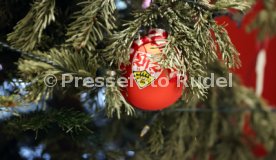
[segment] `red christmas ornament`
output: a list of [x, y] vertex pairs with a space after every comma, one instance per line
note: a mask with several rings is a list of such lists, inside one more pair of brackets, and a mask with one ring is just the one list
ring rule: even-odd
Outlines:
[[167, 32], [161, 29], [151, 29], [148, 35], [144, 37], [140, 38], [134, 42], [131, 49], [130, 58], [130, 65], [120, 67], [127, 72], [123, 75], [128, 78], [128, 83], [127, 87], [123, 88], [122, 92], [126, 100], [134, 106], [140, 109], [145, 110], [152, 111], [161, 110], [168, 107], [173, 104], [181, 97], [183, 89], [183, 82], [180, 80], [178, 80], [177, 72], [167, 69], [162, 68], [158, 63], [158, 59], [165, 57], [162, 54], [162, 50], [160, 46], [165, 44], [168, 36]]

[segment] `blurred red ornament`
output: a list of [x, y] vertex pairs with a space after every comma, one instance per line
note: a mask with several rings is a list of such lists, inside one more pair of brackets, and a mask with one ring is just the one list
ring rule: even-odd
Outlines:
[[[250, 12], [249, 12], [238, 22], [231, 18], [226, 16], [217, 18], [217, 24], [227, 24], [226, 28], [231, 39], [240, 54], [240, 58], [242, 63], [242, 67], [233, 71], [239, 75], [243, 84], [256, 90], [256, 94], [261, 95], [268, 101], [270, 105], [276, 106], [276, 100], [274, 94], [276, 87], [275, 80], [276, 82], [276, 72], [274, 72], [276, 65], [273, 61], [273, 59], [276, 59], [276, 54], [273, 52], [276, 52], [276, 37], [272, 41], [267, 38], [263, 41], [259, 41], [257, 37], [258, 33], [258, 29], [251, 32], [247, 32], [247, 26], [253, 22], [259, 12], [263, 8], [263, 4], [261, 0], [258, 0], [256, 4], [252, 8]], [[267, 151], [265, 147], [260, 143], [256, 141], [257, 136], [255, 132], [250, 125], [250, 114], [245, 116], [243, 130], [244, 136], [250, 139], [250, 143], [248, 144], [254, 156], [260, 158], [267, 156]]]
[[122, 70], [126, 70], [124, 75], [128, 80], [128, 84], [126, 88], [122, 88], [122, 92], [127, 101], [136, 107], [143, 110], [152, 111], [161, 110], [168, 107], [173, 104], [181, 97], [183, 90], [183, 84], [178, 79], [177, 72], [170, 69], [164, 69], [158, 64], [158, 60], [163, 57], [161, 46], [166, 44], [166, 40], [168, 36], [167, 32], [161, 29], [151, 29], [148, 35], [137, 40], [133, 42], [133, 43], [130, 55], [130, 65], [121, 67]]
[[276, 73], [275, 71], [276, 67], [276, 63], [273, 61], [276, 60], [276, 36], [269, 40], [269, 44], [266, 50], [267, 56], [266, 55], [267, 62], [265, 67], [264, 76], [264, 83], [262, 96], [266, 99], [269, 105], [273, 107], [276, 107], [276, 100], [275, 96], [276, 84]]
[[217, 24], [227, 24], [226, 28], [233, 43], [237, 49], [240, 54], [240, 58], [242, 63], [242, 67], [233, 71], [241, 77], [241, 82], [248, 87], [255, 89], [257, 94], [264, 97], [268, 102], [272, 106], [276, 106], [275, 92], [276, 88], [276, 72], [274, 72], [276, 65], [273, 61], [273, 59], [276, 59], [276, 37], [271, 39], [267, 38], [261, 42], [257, 37], [258, 33], [258, 29], [251, 32], [247, 32], [247, 26], [255, 20], [257, 14], [262, 10], [263, 6], [262, 0], [258, 0], [256, 4], [252, 7], [251, 11], [246, 14], [241, 20], [241, 22], [236, 21], [227, 16], [219, 17], [217, 19]]

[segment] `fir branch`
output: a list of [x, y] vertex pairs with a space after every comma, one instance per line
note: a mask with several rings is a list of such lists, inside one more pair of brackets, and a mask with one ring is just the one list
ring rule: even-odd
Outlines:
[[150, 153], [159, 154], [164, 148], [164, 136], [162, 132], [162, 130], [164, 126], [162, 123], [162, 122], [159, 121], [158, 123], [154, 124], [154, 125], [151, 130], [150, 135], [148, 142], [152, 147], [150, 149]]
[[110, 64], [110, 65], [114, 64], [118, 66], [122, 64], [128, 64], [129, 62], [129, 52], [134, 39], [135, 39], [139, 30], [144, 26], [151, 26], [153, 21], [157, 18], [156, 10], [153, 7], [143, 12], [137, 12], [132, 16], [134, 16], [134, 20], [129, 22], [123, 25], [127, 28], [114, 34], [110, 37], [110, 41], [108, 45], [103, 51], [105, 54], [106, 60], [111, 63]]
[[[175, 38], [174, 42], [174, 46], [179, 49], [181, 53], [184, 60], [180, 66], [185, 66], [183, 70], [179, 70], [179, 67], [177, 68], [180, 73], [188, 74], [189, 78], [188, 83], [190, 87], [189, 88], [188, 94], [195, 96], [199, 98], [203, 97], [206, 93], [206, 88], [201, 83], [197, 83], [191, 84], [190, 78], [195, 78], [204, 77], [206, 74], [206, 69], [205, 67], [207, 62], [215, 59], [216, 53], [211, 49], [208, 49], [215, 45], [210, 45], [206, 44], [205, 37], [201, 39], [197, 38], [199, 33], [203, 36], [204, 30], [202, 27], [197, 29], [191, 28], [190, 26], [186, 26], [182, 21], [182, 17], [178, 17], [180, 16], [170, 8], [167, 8], [167, 11], [163, 13], [165, 17], [169, 22], [172, 34], [171, 36]], [[193, 16], [197, 13], [190, 11], [190, 16]], [[190, 20], [190, 24], [194, 23], [196, 27], [196, 21]], [[167, 53], [169, 52], [176, 53], [172, 50], [164, 52]], [[174, 63], [177, 61], [168, 60]]]
[[[276, 4], [275, 0], [263, 0], [262, 3], [264, 4], [264, 8], [260, 11], [259, 12], [255, 18], [255, 20], [251, 22], [252, 23], [248, 26], [247, 27], [247, 31], [251, 32], [252, 31], [256, 29], [260, 30], [259, 31], [258, 38], [261, 40], [265, 40], [263, 39], [271, 37], [275, 35], [276, 35], [276, 29], [275, 31], [276, 25]], [[259, 3], [261, 3], [260, 1]]]
[[72, 110], [67, 110], [63, 109], [61, 110], [39, 111], [26, 115], [22, 115], [19, 117], [15, 117], [8, 121], [4, 122], [6, 130], [15, 131], [15, 130], [20, 132], [33, 131], [37, 133], [40, 131], [46, 131], [51, 128], [57, 126], [65, 133], [68, 134], [76, 133], [75, 134], [82, 132], [91, 132], [89, 133], [93, 132], [87, 128], [88, 125], [91, 121], [91, 117], [88, 115], [84, 113]]
[[224, 12], [228, 10], [229, 8], [238, 10], [243, 12], [249, 9], [251, 5], [256, 1], [252, 0], [245, 1], [235, 0], [211, 0], [213, 1], [207, 0], [158, 0], [156, 1], [165, 4], [171, 2], [175, 3], [176, 4], [183, 3], [183, 2], [190, 5], [192, 8], [196, 8], [202, 11], [215, 12]]
[[235, 9], [239, 11], [244, 12], [248, 10], [255, 1], [256, 0], [249, 0], [245, 1], [237, 0], [216, 0], [215, 4], [214, 4], [217, 9], [223, 8], [228, 9]]
[[117, 86], [107, 86], [105, 91], [106, 99], [107, 109], [106, 109], [108, 117], [113, 117], [114, 113], [116, 116], [116, 117], [120, 119], [121, 117], [122, 111], [124, 106], [124, 109], [128, 116], [134, 115], [134, 110], [132, 106], [127, 102], [120, 91], [119, 87]]
[[[144, 140], [147, 142], [147, 147], [142, 147], [144, 153], [153, 158], [149, 159], [158, 159], [165, 160], [173, 157], [176, 159], [189, 159], [193, 158], [200, 159], [209, 159], [211, 156], [217, 159], [232, 159], [234, 155], [238, 160], [247, 157], [254, 159], [252, 154], [248, 145], [241, 140], [243, 132], [244, 113], [241, 112], [225, 113], [218, 111], [224, 109], [224, 108], [233, 110], [246, 109], [252, 109], [263, 110], [259, 112], [251, 112], [254, 116], [254, 120], [252, 120], [252, 126], [257, 130], [261, 132], [261, 128], [265, 130], [265, 133], [259, 133], [260, 137], [266, 137], [262, 139], [262, 143], [270, 143], [271, 141], [266, 135], [275, 131], [273, 126], [269, 125], [268, 121], [273, 122], [269, 118], [265, 109], [260, 108], [261, 102], [252, 91], [239, 85], [235, 78], [233, 88], [222, 88], [216, 87], [209, 90], [208, 98], [203, 102], [198, 101], [192, 104], [182, 103], [175, 104], [175, 108], [173, 108], [163, 111], [155, 123], [155, 125], [162, 123], [163, 125], [160, 132], [159, 129], [149, 131], [149, 138]], [[220, 71], [216, 72], [217, 76], [226, 76], [225, 68], [221, 68], [222, 66], [215, 63], [212, 68], [208, 67], [209, 72], [213, 72], [218, 67]], [[158, 143], [158, 139], [153, 135], [161, 133], [163, 135], [157, 135], [164, 138], [162, 143]], [[186, 108], [202, 110], [197, 113]], [[150, 151], [157, 151], [161, 148], [163, 149], [156, 153]], [[260, 124], [261, 119], [267, 121]], [[213, 110], [210, 112], [205, 112], [204, 110]], [[141, 156], [139, 151], [137, 157]], [[233, 97], [230, 100], [229, 97]]]
[[67, 33], [68, 38], [67, 42], [72, 44], [77, 50], [84, 48], [87, 50], [87, 53], [90, 53], [91, 50], [95, 50], [96, 45], [106, 36], [111, 33], [111, 32], [115, 27], [116, 29], [114, 13], [116, 9], [114, 0], [86, 0], [78, 4], [84, 6], [82, 10], [75, 13], [76, 20], [70, 24]]
[[[19, 61], [19, 70], [21, 73], [22, 77], [26, 81], [31, 83], [31, 85], [28, 85], [27, 89], [29, 92], [26, 100], [33, 101], [31, 100], [39, 101], [44, 98], [47, 99], [51, 97], [53, 89], [46, 86], [44, 80], [48, 75], [52, 75], [56, 77], [58, 84], [62, 79], [62, 74], [68, 74], [74, 77], [81, 77], [85, 78], [90, 77], [96, 77], [96, 72], [99, 67], [96, 61], [96, 57], [91, 57], [86, 55], [82, 53], [77, 54], [73, 54], [69, 50], [62, 48], [58, 50], [54, 48], [47, 52], [40, 52], [38, 51], [34, 54], [40, 57], [41, 61], [39, 60], [28, 57]], [[82, 91], [86, 88], [80, 88], [74, 89]], [[55, 87], [61, 87], [60, 84]], [[52, 63], [46, 63], [50, 61]]]
[[43, 32], [48, 25], [55, 20], [54, 10], [55, 6], [55, 0], [36, 0], [32, 6], [31, 10], [28, 13], [22, 20], [18, 22], [16, 26], [14, 27], [14, 31], [8, 35], [8, 40], [14, 47], [24, 51], [29, 51], [33, 50], [36, 46], [36, 45], [40, 43], [42, 36]]
[[234, 46], [231, 41], [226, 30], [223, 26], [217, 25], [214, 21], [214, 32], [216, 40], [216, 41], [219, 47], [219, 51], [222, 55], [222, 59], [224, 60], [226, 66], [229, 68], [239, 67], [240, 66], [239, 53]]

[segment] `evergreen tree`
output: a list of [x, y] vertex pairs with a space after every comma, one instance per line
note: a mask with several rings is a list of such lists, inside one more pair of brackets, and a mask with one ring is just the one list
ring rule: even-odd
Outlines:
[[[232, 87], [214, 87], [206, 88], [203, 82], [193, 83], [192, 78], [203, 78], [215, 72], [215, 77], [229, 77], [230, 68], [240, 67], [239, 53], [231, 41], [224, 26], [217, 24], [215, 18], [221, 16], [237, 17], [247, 12], [255, 2], [254, 0], [155, 0], [151, 1], [129, 0], [122, 1], [112, 0], [0, 0], [0, 63], [2, 67], [0, 82], [3, 86], [12, 85], [9, 89], [3, 87], [0, 99], [0, 112], [10, 112], [13, 116], [0, 122], [0, 159], [22, 159], [19, 151], [25, 146], [41, 146], [43, 151], [35, 158], [42, 159], [74, 159], [119, 160], [123, 159], [152, 160], [169, 160], [174, 159], [179, 160], [202, 159], [229, 160], [236, 159], [240, 160], [263, 159], [272, 160], [276, 158], [276, 135], [275, 116], [262, 99], [255, 95], [253, 91], [241, 85], [238, 78], [234, 76]], [[130, 51], [134, 41], [146, 35], [151, 28], [162, 28], [169, 34], [165, 44], [160, 47], [165, 55], [158, 63], [163, 68], [167, 68], [188, 77], [187, 82], [188, 87], [183, 88], [183, 96], [174, 104], [166, 109], [152, 112], [135, 109], [122, 93], [122, 84], [110, 85], [105, 85], [99, 88], [73, 84], [62, 86], [63, 75], [84, 79], [88, 77], [95, 78], [111, 78], [118, 79], [125, 74], [121, 67], [130, 63]], [[250, 30], [260, 28], [260, 41], [268, 35], [275, 34], [276, 18], [276, 2], [272, 0], [263, 0], [264, 8], [248, 28]], [[263, 146], [266, 156], [260, 157], [253, 151], [259, 145]], [[55, 86], [45, 85], [45, 77], [55, 76]], [[28, 113], [22, 113], [23, 108], [28, 108]], [[118, 3], [125, 4], [125, 8], [119, 7]]]

